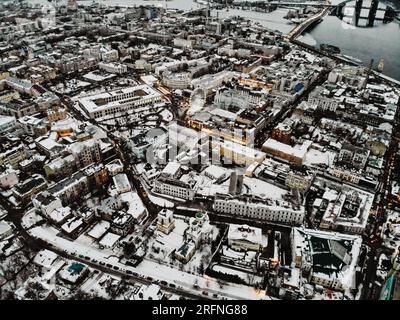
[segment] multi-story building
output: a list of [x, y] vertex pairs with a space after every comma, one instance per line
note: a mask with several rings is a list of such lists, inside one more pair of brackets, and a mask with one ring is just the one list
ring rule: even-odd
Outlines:
[[169, 196], [187, 200], [194, 200], [195, 191], [189, 184], [176, 179], [164, 177], [161, 177], [155, 181], [154, 186], [154, 191], [158, 193], [164, 194]]
[[20, 79], [15, 77], [8, 77], [4, 82], [8, 87], [13, 89], [19, 92], [20, 93], [24, 93], [29, 95], [33, 95], [33, 89], [34, 85], [29, 81], [24, 79]]
[[292, 134], [292, 128], [294, 124], [292, 120], [287, 118], [282, 122], [280, 123], [273, 129], [271, 138], [274, 139], [283, 143], [287, 144], [290, 142]]
[[87, 176], [83, 172], [79, 171], [74, 174], [70, 177], [60, 181], [49, 188], [48, 191], [55, 196], [60, 198], [63, 204], [68, 204], [77, 199], [84, 196], [89, 193], [90, 189], [89, 182]]
[[301, 228], [293, 228], [291, 236], [293, 260], [297, 268], [300, 268], [304, 276], [308, 276], [309, 282], [336, 290], [345, 291], [350, 289], [354, 289], [357, 263], [361, 248], [362, 238], [359, 236], [328, 232]]
[[107, 72], [117, 74], [121, 74], [126, 73], [128, 69], [127, 65], [119, 63], [113, 63], [109, 62], [111, 63], [99, 63], [99, 69], [107, 71]]
[[322, 200], [327, 203], [326, 208], [321, 220], [320, 228], [326, 229], [339, 230], [347, 233], [356, 234], [362, 234], [366, 227], [374, 196], [370, 193], [360, 190], [352, 189], [337, 191], [333, 189], [326, 188]]
[[274, 139], [269, 138], [262, 146], [262, 150], [271, 155], [287, 161], [293, 163], [297, 165], [302, 165], [305, 158], [305, 156], [309, 149], [312, 143], [311, 141], [306, 141], [301, 145], [297, 145], [293, 147], [290, 145], [282, 143]]
[[95, 189], [99, 188], [104, 185], [109, 181], [109, 177], [108, 172], [104, 165], [101, 163], [97, 163], [99, 164], [93, 164], [83, 169], [84, 174], [87, 176], [88, 180], [89, 188], [91, 189]]
[[18, 127], [18, 123], [15, 117], [9, 116], [4, 116], [0, 115], [0, 135], [3, 134], [7, 133], [17, 128]]
[[63, 108], [56, 107], [47, 110], [47, 118], [50, 123], [57, 122], [55, 121], [63, 120], [67, 118], [67, 113], [65, 109]]
[[121, 160], [120, 159], [116, 159], [106, 164], [105, 167], [109, 173], [110, 176], [114, 176], [118, 174], [123, 172], [124, 168], [124, 166]]
[[241, 216], [261, 220], [279, 222], [289, 224], [301, 224], [304, 219], [305, 213], [304, 207], [300, 206], [296, 207], [289, 203], [275, 200], [265, 201], [252, 201], [245, 199], [222, 197], [218, 197], [214, 202], [213, 207], [216, 212], [237, 216]]
[[19, 145], [17, 146], [9, 149], [2, 153], [0, 153], [0, 165], [5, 165], [10, 164], [13, 168], [17, 168], [19, 163], [23, 160], [25, 160], [26, 159], [28, 154], [27, 151], [23, 145]]
[[8, 168], [6, 170], [1, 173], [0, 174], [0, 187], [6, 189], [12, 188], [14, 186], [19, 183], [18, 172], [18, 171]]
[[26, 101], [18, 99], [5, 103], [0, 103], [0, 114], [11, 116], [17, 118], [19, 118], [26, 115], [30, 115], [35, 113], [38, 112], [38, 108], [36, 104], [31, 101]]
[[163, 73], [162, 83], [166, 86], [172, 89], [185, 89], [189, 87], [191, 83], [192, 79], [192, 78], [191, 74], [187, 72], [175, 73], [168, 71], [167, 71]]
[[12, 235], [13, 231], [13, 230], [12, 226], [7, 222], [2, 220], [0, 222], [0, 240], [2, 240]]
[[245, 146], [229, 141], [220, 142], [213, 139], [211, 143], [214, 150], [218, 150], [221, 157], [223, 157], [225, 162], [227, 163], [230, 161], [235, 164], [242, 165], [244, 164], [249, 165], [255, 162], [261, 163], [266, 157], [266, 153], [255, 149], [250, 147]]
[[20, 99], [20, 95], [18, 91], [14, 90], [4, 90], [0, 92], [0, 103], [7, 103], [13, 100], [18, 100]]
[[156, 150], [160, 146], [167, 143], [168, 139], [168, 133], [166, 129], [161, 127], [154, 130], [149, 130], [148, 132], [139, 134], [134, 137], [127, 142], [128, 145], [133, 154], [139, 159], [143, 159], [146, 155], [146, 151], [150, 149]]
[[121, 212], [113, 216], [111, 226], [111, 231], [120, 235], [126, 235], [131, 231], [135, 221], [132, 215], [129, 214], [124, 212]]
[[70, 74], [75, 72], [79, 70], [86, 70], [94, 67], [98, 65], [98, 59], [94, 57], [90, 56], [80, 55], [67, 54], [63, 55], [61, 60], [57, 61], [56, 65], [59, 67], [60, 71], [64, 74]]
[[235, 106], [239, 108], [243, 108], [245, 109], [251, 106], [256, 106], [262, 102], [262, 96], [256, 95], [251, 95], [248, 91], [240, 90], [220, 90], [215, 96], [214, 101], [214, 105], [219, 108], [226, 109], [229, 107]]
[[101, 57], [102, 61], [106, 62], [106, 63], [118, 61], [119, 57], [118, 51], [114, 49], [110, 49], [112, 50], [105, 50], [101, 53]]
[[172, 210], [167, 209], [163, 208], [158, 214], [157, 219], [157, 230], [164, 233], [165, 234], [169, 234], [175, 227], [175, 221]]
[[267, 244], [264, 240], [262, 234], [262, 230], [259, 228], [251, 227], [247, 225], [238, 225], [230, 224], [228, 233], [227, 237], [228, 241], [228, 245], [233, 249], [239, 251], [262, 251]]
[[44, 165], [44, 169], [46, 176], [46, 177], [57, 180], [70, 176], [78, 169], [79, 165], [79, 163], [77, 163], [76, 159], [73, 155], [69, 155], [64, 157], [59, 157]]
[[82, 231], [85, 225], [84, 220], [80, 217], [75, 217], [75, 216], [70, 218], [61, 226], [61, 230], [69, 237], [73, 239], [76, 239]]
[[45, 65], [37, 65], [39, 66], [34, 66], [30, 67], [29, 72], [31, 73], [30, 75], [30, 79], [33, 84], [40, 84], [46, 81], [52, 80], [56, 78], [57, 77], [56, 70], [53, 68], [49, 66]]
[[338, 101], [331, 98], [326, 97], [318, 95], [310, 95], [308, 99], [308, 103], [315, 106], [319, 109], [323, 111], [327, 111], [336, 112], [337, 109], [339, 105]]
[[343, 180], [348, 181], [352, 183], [357, 184], [360, 182], [361, 178], [361, 173], [358, 171], [354, 170], [350, 170], [344, 167], [338, 166], [334, 166], [333, 168], [329, 169], [329, 173], [333, 175], [333, 176]]
[[154, 89], [147, 85], [139, 85], [137, 86], [127, 88], [82, 98], [79, 101], [80, 105], [91, 118], [97, 118], [111, 116], [117, 113], [122, 113], [137, 109], [138, 108], [147, 106], [161, 101], [161, 94]]
[[185, 49], [192, 49], [193, 47], [193, 42], [190, 40], [185, 39], [181, 38], [175, 38], [173, 42], [174, 46], [177, 47]]
[[367, 162], [370, 152], [369, 150], [364, 148], [355, 146], [351, 144], [345, 143], [342, 147], [338, 156], [338, 158], [337, 162], [349, 165], [357, 169], [363, 169], [365, 166]]
[[115, 186], [115, 189], [118, 194], [122, 194], [131, 191], [132, 188], [128, 178], [126, 174], [122, 173], [115, 175], [112, 179]]
[[243, 109], [243, 110], [237, 113], [236, 120], [237, 123], [246, 125], [250, 128], [254, 127], [256, 133], [265, 128], [267, 125], [274, 117], [272, 113], [258, 112], [256, 111], [258, 110], [253, 110]]
[[135, 61], [134, 68], [136, 69], [150, 71], [152, 70], [152, 64], [149, 62], [143, 59], [139, 59]]
[[22, 202], [26, 202], [31, 200], [32, 196], [46, 189], [47, 188], [47, 184], [44, 178], [40, 176], [37, 175], [15, 186], [12, 190], [14, 195], [18, 200]]
[[384, 156], [389, 146], [389, 139], [386, 139], [386, 137], [382, 135], [381, 136], [377, 135], [371, 135], [366, 143], [366, 147], [370, 150], [373, 155], [380, 156]]
[[196, 245], [191, 241], [185, 241], [182, 246], [177, 249], [174, 253], [175, 256], [177, 260], [181, 261], [182, 263], [186, 263], [190, 261], [191, 257], [192, 258], [196, 251]]
[[40, 210], [44, 215], [49, 216], [51, 212], [55, 210], [56, 209], [63, 207], [62, 206], [61, 200], [48, 192], [47, 190], [36, 195], [32, 198], [32, 202], [35, 207], [36, 208]]
[[307, 191], [311, 185], [315, 176], [315, 175], [309, 172], [290, 171], [287, 175], [285, 181], [285, 185], [291, 188], [297, 189], [301, 191]]
[[100, 145], [95, 139], [92, 139], [81, 142], [77, 142], [69, 146], [69, 150], [79, 164], [79, 167], [82, 168], [87, 166], [93, 163], [100, 162], [102, 158], [102, 155]]
[[19, 117], [18, 122], [26, 134], [37, 137], [45, 135], [49, 130], [49, 124], [46, 118], [41, 118], [40, 116], [36, 115], [26, 115], [28, 116]]
[[[250, 124], [245, 123], [244, 114], [240, 118], [241, 120], [237, 121], [238, 118], [236, 114], [222, 109], [214, 109], [209, 112], [204, 111], [196, 114], [189, 119], [188, 123], [192, 128], [200, 130], [204, 133], [243, 145], [249, 145], [254, 141], [256, 133], [258, 129], [249, 121]], [[262, 119], [260, 125], [263, 126]]]

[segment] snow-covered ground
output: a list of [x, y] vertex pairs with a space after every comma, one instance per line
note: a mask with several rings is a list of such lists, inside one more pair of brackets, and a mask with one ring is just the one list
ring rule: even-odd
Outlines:
[[[67, 253], [77, 256], [85, 256], [89, 257], [93, 264], [97, 264], [101, 262], [112, 266], [119, 269], [120, 272], [125, 273], [128, 271], [135, 272], [144, 277], [151, 277], [155, 279], [162, 280], [178, 285], [184, 291], [200, 295], [203, 290], [211, 294], [217, 294], [232, 299], [273, 299], [265, 295], [266, 292], [258, 291], [252, 287], [242, 285], [230, 284], [225, 284], [222, 289], [216, 279], [205, 276], [204, 277], [178, 270], [169, 266], [159, 264], [153, 261], [145, 260], [136, 268], [122, 264], [117, 257], [111, 255], [104, 250], [100, 250], [92, 247], [86, 244], [77, 245], [77, 243], [58, 236], [58, 230], [53, 227], [40, 226], [33, 228], [28, 231], [33, 237], [38, 238]], [[193, 288], [196, 283], [198, 289]]]
[[37, 224], [45, 220], [44, 219], [44, 218], [36, 213], [35, 210], [31, 210], [25, 215], [22, 221], [22, 226], [27, 229], [28, 229]]
[[[185, 264], [181, 264], [181, 262], [171, 259], [171, 252], [178, 249], [184, 242], [184, 236], [185, 230], [189, 228], [188, 222], [185, 222], [184, 217], [176, 216], [175, 214], [175, 228], [167, 235], [159, 231], [155, 231], [149, 242], [149, 250], [146, 258], [160, 263], [172, 265], [176, 268], [178, 268], [183, 271], [198, 273], [201, 263], [205, 269], [210, 261], [212, 256], [211, 247], [208, 245], [204, 245], [199, 248], [189, 262]], [[218, 234], [218, 227], [212, 226], [212, 232], [214, 241]]]

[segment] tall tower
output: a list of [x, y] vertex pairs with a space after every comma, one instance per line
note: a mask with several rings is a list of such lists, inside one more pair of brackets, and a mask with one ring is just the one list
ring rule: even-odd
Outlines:
[[377, 70], [381, 72], [383, 71], [384, 67], [384, 60], [385, 59], [381, 58], [377, 67]]

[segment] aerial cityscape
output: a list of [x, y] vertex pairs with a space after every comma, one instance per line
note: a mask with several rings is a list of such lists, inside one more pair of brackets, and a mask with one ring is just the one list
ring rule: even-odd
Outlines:
[[0, 300], [364, 300], [400, 300], [400, 1], [391, 0], [0, 0]]

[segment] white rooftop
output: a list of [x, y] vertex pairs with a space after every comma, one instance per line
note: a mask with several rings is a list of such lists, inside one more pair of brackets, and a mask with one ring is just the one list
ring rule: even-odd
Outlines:
[[45, 249], [40, 251], [39, 251], [34, 258], [34, 263], [35, 263], [40, 266], [47, 268], [50, 268], [56, 259], [57, 259], [58, 255], [50, 250]]
[[263, 246], [267, 245], [263, 242], [262, 231], [260, 228], [251, 227], [247, 225], [238, 225], [230, 224], [229, 226], [228, 237], [229, 240], [239, 240], [243, 241], [244, 240], [252, 243], [259, 244]]
[[81, 104], [89, 113], [103, 110], [108, 108], [112, 106], [118, 106], [122, 103], [132, 99], [147, 99], [159, 97], [162, 95], [151, 87], [145, 84], [142, 85], [140, 85], [117, 90], [98, 94], [91, 96], [84, 97], [79, 100]]
[[121, 236], [110, 232], [103, 237], [99, 243], [99, 244], [104, 246], [105, 247], [110, 247], [114, 246], [115, 243], [119, 240]]
[[304, 159], [305, 156], [312, 142], [311, 141], [307, 141], [305, 142], [301, 145], [297, 145], [293, 147], [287, 144], [283, 143], [271, 138], [270, 138], [263, 144], [262, 148], [264, 149], [267, 148], [275, 150], [277, 150], [286, 154], [292, 155], [296, 157]]
[[88, 237], [89, 236], [95, 239], [98, 239], [105, 234], [110, 227], [110, 222], [103, 220], [99, 222], [93, 227], [91, 229], [88, 233]]
[[168, 162], [168, 163], [164, 168], [162, 171], [162, 173], [167, 175], [174, 176], [177, 174], [181, 166], [181, 164], [176, 162]]

